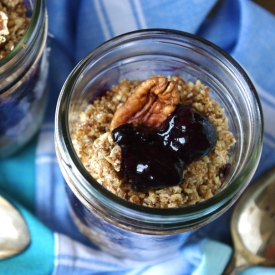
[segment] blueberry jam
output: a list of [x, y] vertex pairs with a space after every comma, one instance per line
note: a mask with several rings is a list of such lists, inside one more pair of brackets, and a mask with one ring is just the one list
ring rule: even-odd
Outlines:
[[216, 130], [214, 126], [210, 120], [205, 116], [193, 111], [189, 106], [183, 105], [179, 105], [175, 112], [171, 115], [156, 129], [156, 133], [160, 138], [164, 147], [169, 149], [174, 152], [175, 155], [183, 161], [185, 165], [186, 165], [203, 156], [207, 155], [213, 148], [216, 144], [217, 139], [216, 136]]
[[160, 138], [151, 132], [147, 128], [140, 126], [134, 126], [131, 124], [124, 124], [113, 130], [114, 141], [119, 144], [122, 149], [122, 172], [126, 175], [134, 190], [143, 191], [153, 188], [177, 185], [182, 181], [182, 165], [181, 160], [174, 155], [172, 151], [164, 147], [163, 146]]
[[123, 124], [112, 131], [114, 141], [122, 148], [122, 158], [121, 171], [127, 178], [132, 185], [133, 189], [137, 191], [146, 191], [150, 189], [179, 185], [182, 181], [183, 177], [183, 170], [186, 165], [208, 154], [213, 148], [217, 141], [215, 128], [208, 118], [192, 110], [189, 106], [179, 105], [175, 111], [157, 128], [151, 129], [140, 125], [136, 126], [132, 124]]

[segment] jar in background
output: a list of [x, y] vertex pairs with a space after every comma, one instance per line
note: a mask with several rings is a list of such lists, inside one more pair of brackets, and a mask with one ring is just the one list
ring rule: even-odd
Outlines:
[[24, 0], [23, 3], [27, 10], [27, 16], [31, 18], [28, 28], [22, 38], [12, 51], [0, 60], [0, 158], [8, 157], [17, 151], [31, 139], [38, 129], [43, 117], [45, 111], [47, 99], [47, 87], [46, 87], [48, 71], [48, 63], [46, 46], [47, 32], [48, 29], [46, 9], [44, 0]]
[[[219, 48], [208, 41], [187, 33], [177, 31], [158, 29], [150, 29], [125, 34], [108, 41], [93, 51], [78, 64], [68, 77], [62, 89], [57, 105], [55, 125], [56, 125], [55, 138], [57, 156], [61, 170], [67, 183], [67, 189], [70, 211], [75, 222], [81, 232], [102, 249], [118, 257], [140, 260], [149, 260], [158, 257], [164, 257], [178, 251], [192, 230], [212, 221], [228, 209], [243, 191], [251, 179], [258, 164], [262, 148], [263, 128], [263, 119], [260, 103], [253, 85], [244, 70], [227, 54]], [[186, 81], [196, 82], [198, 79], [211, 90], [211, 97], [225, 109], [230, 131], [235, 135], [236, 143], [230, 150], [230, 171], [224, 183], [226, 187], [213, 197], [197, 204], [180, 208], [156, 209], [134, 204], [118, 197], [107, 190], [96, 181], [85, 169], [76, 154], [72, 144], [71, 135], [76, 128], [76, 116], [85, 109], [90, 102], [109, 88], [124, 78], [131, 80], [146, 79], [154, 74], [171, 75], [179, 75]]]

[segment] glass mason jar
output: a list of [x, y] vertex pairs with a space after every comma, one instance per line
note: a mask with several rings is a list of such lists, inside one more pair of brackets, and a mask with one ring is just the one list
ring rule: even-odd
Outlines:
[[[222, 50], [208, 41], [187, 33], [162, 29], [149, 29], [124, 34], [108, 41], [94, 50], [79, 63], [68, 77], [63, 87], [57, 104], [55, 140], [57, 156], [61, 170], [67, 183], [67, 193], [69, 200], [70, 211], [75, 222], [81, 232], [102, 249], [119, 257], [141, 260], [146, 260], [169, 255], [178, 250], [193, 230], [210, 222], [227, 210], [240, 195], [248, 184], [257, 166], [262, 149], [263, 127], [263, 120], [261, 108], [258, 96], [248, 76], [236, 61]], [[211, 89], [211, 95], [225, 110], [225, 114], [228, 118], [229, 127], [236, 139], [236, 144], [231, 148], [229, 160], [231, 167], [225, 183], [226, 187], [213, 197], [197, 204], [180, 208], [158, 209], [137, 205], [116, 196], [104, 188], [87, 172], [74, 151], [71, 139], [71, 135], [76, 127], [75, 122], [75, 116], [84, 110], [93, 99], [124, 78], [132, 80], [148, 78], [154, 74], [171, 75], [179, 75], [186, 81], [194, 82], [198, 79]]]
[[48, 71], [47, 51], [45, 46], [47, 37], [47, 30], [48, 30], [46, 9], [44, 0], [24, 0], [23, 3], [27, 10], [27, 16], [31, 18], [28, 28], [22, 38], [12, 51], [5, 56], [0, 61], [0, 158], [6, 157], [14, 153], [30, 140], [37, 130], [42, 120], [45, 111], [47, 99], [47, 90], [46, 86]]

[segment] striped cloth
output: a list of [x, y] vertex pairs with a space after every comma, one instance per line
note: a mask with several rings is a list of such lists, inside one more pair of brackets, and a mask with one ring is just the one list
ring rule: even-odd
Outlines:
[[[275, 109], [275, 30], [275, 17], [249, 0], [224, 0], [212, 18], [207, 16], [218, 0], [180, 0], [176, 1], [164, 0], [80, 0], [76, 1], [60, 0], [47, 0], [49, 19], [49, 33], [48, 46], [50, 50], [50, 59], [49, 86], [50, 98], [44, 122], [37, 138], [16, 156], [1, 162], [0, 173], [0, 185], [9, 195], [17, 200], [15, 203], [31, 226], [32, 244], [21, 256], [0, 262], [0, 274], [50, 274], [54, 275], [105, 274], [149, 275], [153, 274], [184, 275], [217, 275], [221, 274], [229, 259], [232, 251], [229, 224], [230, 210], [215, 221], [197, 231], [176, 255], [164, 261], [160, 259], [149, 263], [136, 263], [119, 260], [99, 250], [89, 242], [77, 230], [68, 213], [63, 179], [56, 158], [53, 139], [55, 106], [59, 92], [66, 78], [75, 65], [89, 52], [103, 42], [117, 35], [130, 31], [147, 28], [165, 28], [176, 29], [197, 34], [215, 43], [233, 56], [245, 69], [255, 83], [262, 103], [265, 119], [264, 147], [262, 157], [255, 175], [257, 177], [275, 165], [275, 129], [274, 125]], [[241, 275], [262, 274], [275, 274], [274, 268], [253, 267], [244, 271]], [[18, 180], [12, 171], [23, 162], [23, 171], [27, 176]], [[27, 182], [22, 189], [22, 181]]]

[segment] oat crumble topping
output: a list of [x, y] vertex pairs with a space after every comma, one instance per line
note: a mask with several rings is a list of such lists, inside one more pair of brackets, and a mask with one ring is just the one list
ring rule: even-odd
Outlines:
[[121, 163], [121, 150], [119, 146], [114, 143], [110, 129], [110, 125], [117, 108], [121, 106], [133, 92], [141, 81], [130, 81], [123, 79], [118, 85], [114, 85], [106, 94], [106, 95], [96, 99], [86, 110], [79, 115], [78, 128], [72, 136], [72, 141], [76, 152], [84, 166], [93, 177], [108, 190], [120, 197], [134, 203], [150, 207], [161, 208], [174, 208], [196, 204], [210, 198], [218, 192], [222, 187], [220, 171], [229, 162], [228, 152], [229, 148], [235, 143], [235, 138], [228, 128], [228, 121], [224, 113], [224, 109], [210, 97], [210, 89], [202, 84], [198, 79], [195, 83], [189, 82], [187, 83], [181, 79], [178, 84], [178, 88], [180, 95], [180, 103], [190, 106], [204, 115], [208, 117], [215, 127], [217, 132], [217, 143], [213, 150], [207, 155], [185, 167], [183, 180], [181, 184], [177, 186], [163, 188], [151, 190], [147, 192], [138, 192], [132, 189], [131, 184], [128, 183], [125, 178], [121, 178], [118, 173]]
[[30, 18], [27, 17], [26, 12], [26, 8], [21, 0], [0, 0], [0, 60], [4, 57], [10, 52], [11, 52], [18, 43], [23, 36], [30, 22]]

